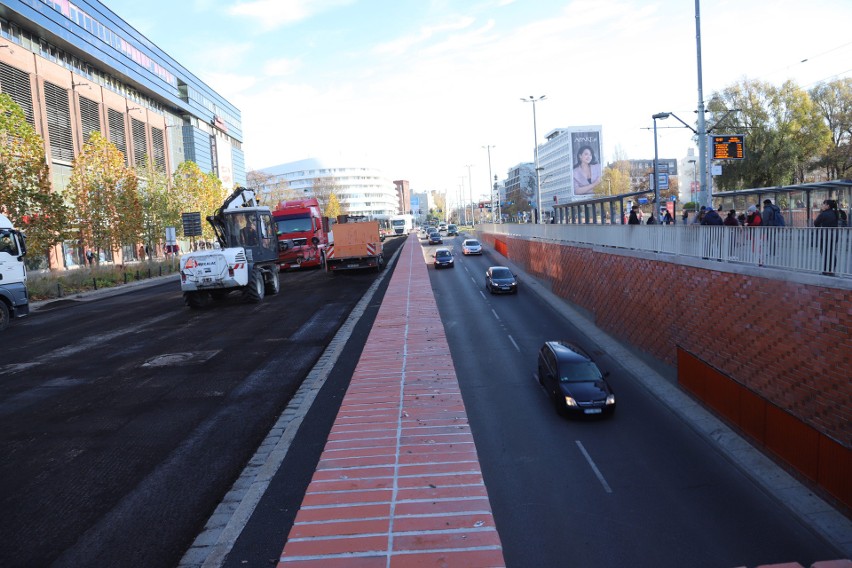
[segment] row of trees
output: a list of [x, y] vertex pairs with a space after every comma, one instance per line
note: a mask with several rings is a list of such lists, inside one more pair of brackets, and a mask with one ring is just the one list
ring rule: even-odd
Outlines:
[[[127, 167], [124, 155], [99, 132], [93, 132], [74, 161], [69, 182], [62, 191], [53, 191], [42, 139], [25, 119], [22, 109], [7, 95], [0, 93], [0, 202], [4, 212], [27, 236], [28, 248], [34, 256], [47, 255], [54, 246], [66, 240], [76, 241], [80, 248], [95, 252], [117, 250], [123, 245], [145, 244], [151, 251], [164, 240], [166, 227], [180, 227], [182, 212], [199, 211], [205, 216], [214, 212], [221, 204], [227, 192], [214, 174], [204, 172], [193, 162], [182, 162], [171, 176], [147, 163], [135, 168]], [[211, 228], [203, 223], [204, 239], [214, 239]]]

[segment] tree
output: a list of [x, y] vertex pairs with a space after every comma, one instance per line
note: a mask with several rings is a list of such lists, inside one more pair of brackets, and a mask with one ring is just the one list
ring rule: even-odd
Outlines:
[[847, 77], [826, 84], [822, 83], [811, 89], [810, 95], [816, 107], [817, 111], [825, 122], [830, 134], [831, 141], [823, 158], [819, 161], [819, 165], [824, 168], [828, 179], [844, 179], [852, 176], [852, 78]]
[[596, 188], [595, 193], [602, 196], [611, 195], [619, 195], [629, 193], [631, 189], [630, 162], [625, 159], [614, 162], [605, 168], [602, 174], [602, 181]]
[[93, 132], [79, 155], [75, 158], [68, 188], [72, 201], [83, 244], [96, 252], [117, 250], [121, 244], [134, 244], [140, 241], [142, 236], [141, 207], [137, 191], [137, 180], [135, 172], [126, 166], [123, 154], [99, 132]]
[[168, 174], [155, 167], [152, 163], [147, 162], [142, 166], [137, 168], [137, 176], [139, 180], [139, 196], [142, 213], [142, 221], [143, 241], [147, 246], [148, 250], [153, 251], [158, 243], [164, 239], [166, 227], [174, 226], [175, 216], [173, 212], [169, 210], [170, 197], [169, 178]]
[[444, 193], [434, 192], [432, 193], [435, 209], [439, 212], [438, 214], [439, 218], [444, 219], [446, 210], [446, 196]]
[[330, 196], [334, 193], [339, 198], [341, 194], [341, 188], [337, 182], [333, 177], [325, 177], [323, 178], [316, 178], [313, 180], [312, 195], [318, 200], [321, 210], [326, 210], [328, 205]]
[[0, 92], [0, 209], [14, 224], [25, 232], [29, 249], [34, 256], [49, 254], [49, 250], [67, 237], [66, 231], [69, 224], [70, 213], [61, 193], [52, 192], [48, 165], [45, 157], [43, 140], [26, 120], [20, 107], [6, 94]]
[[335, 193], [331, 193], [328, 199], [328, 203], [323, 211], [323, 215], [331, 219], [336, 219], [341, 213], [341, 206], [336, 194]]
[[215, 236], [211, 227], [204, 221], [208, 215], [212, 215], [222, 204], [226, 196], [220, 180], [213, 173], [203, 173], [196, 163], [190, 161], [186, 161], [179, 164], [173, 176], [173, 186], [170, 197], [169, 209], [174, 217], [173, 226], [182, 226], [181, 214], [187, 212], [199, 212], [202, 220], [202, 237], [207, 240], [214, 240]]
[[247, 172], [247, 188], [256, 192], [258, 204], [267, 206], [274, 210], [281, 202], [298, 199], [299, 197], [298, 192], [290, 188], [288, 182], [273, 175], [255, 170]]
[[[745, 149], [746, 159], [728, 163], [724, 166], [722, 175], [714, 179], [720, 189], [752, 188], [791, 184], [802, 181], [804, 172], [823, 154], [830, 140], [829, 132], [817, 109], [806, 92], [790, 80], [779, 87], [760, 81], [744, 80], [712, 96], [708, 109], [711, 114], [710, 123], [716, 123], [715, 132], [746, 130]], [[728, 113], [728, 109], [742, 109], [737, 113]]]

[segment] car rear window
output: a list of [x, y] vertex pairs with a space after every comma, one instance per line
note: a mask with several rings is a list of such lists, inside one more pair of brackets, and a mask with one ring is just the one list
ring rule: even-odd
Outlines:
[[598, 380], [602, 377], [598, 368], [593, 362], [585, 361], [586, 362], [568, 363], [559, 363], [560, 382], [576, 382]]

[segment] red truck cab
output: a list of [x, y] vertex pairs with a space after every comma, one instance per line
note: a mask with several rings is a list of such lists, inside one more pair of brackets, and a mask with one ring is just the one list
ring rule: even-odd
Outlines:
[[328, 244], [328, 220], [322, 216], [319, 204], [316, 198], [281, 202], [272, 213], [279, 242], [291, 240], [294, 245], [290, 248], [279, 246], [279, 262], [281, 270], [296, 268], [318, 267], [322, 265], [324, 252]]

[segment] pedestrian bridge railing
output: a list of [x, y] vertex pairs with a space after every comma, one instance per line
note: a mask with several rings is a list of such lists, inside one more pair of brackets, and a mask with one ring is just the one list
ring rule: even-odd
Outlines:
[[845, 278], [852, 278], [852, 228], [745, 227], [684, 225], [647, 225], [485, 224], [479, 229], [487, 233], [556, 242], [635, 250], [732, 263], [822, 274], [826, 273]]

